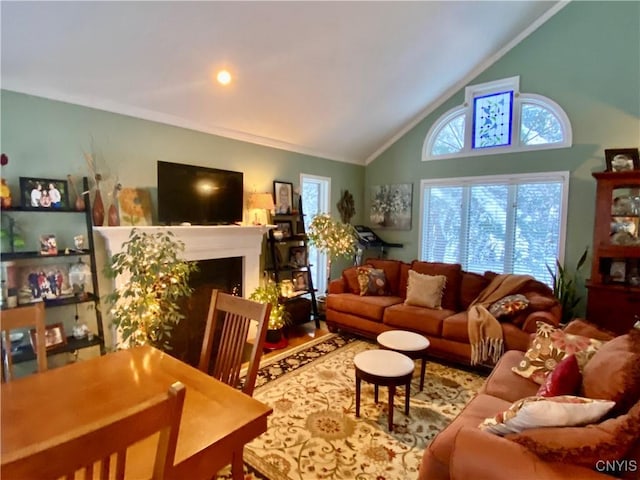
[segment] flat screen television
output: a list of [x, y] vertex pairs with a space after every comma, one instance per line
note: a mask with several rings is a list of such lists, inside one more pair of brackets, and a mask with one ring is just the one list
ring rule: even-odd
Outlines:
[[243, 173], [233, 171], [161, 161], [157, 161], [158, 208], [158, 214], [160, 225], [177, 225], [187, 222], [193, 225], [220, 225], [231, 224], [242, 221], [243, 213]]

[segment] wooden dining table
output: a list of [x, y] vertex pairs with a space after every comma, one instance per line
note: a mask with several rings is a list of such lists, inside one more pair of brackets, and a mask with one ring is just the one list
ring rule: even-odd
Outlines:
[[[176, 448], [175, 467], [170, 478], [183, 479], [211, 479], [217, 471], [229, 464], [241, 465], [243, 446], [267, 430], [267, 418], [272, 408], [153, 347], [143, 346], [116, 352], [33, 375], [4, 384], [0, 387], [1, 411], [0, 453], [2, 465], [26, 455], [44, 441], [99, 420], [113, 412], [130, 407], [165, 391], [176, 381], [182, 382], [187, 389]], [[151, 477], [157, 435], [132, 446], [127, 459], [126, 478], [138, 480]], [[242, 479], [241, 471], [234, 469], [234, 479]]]

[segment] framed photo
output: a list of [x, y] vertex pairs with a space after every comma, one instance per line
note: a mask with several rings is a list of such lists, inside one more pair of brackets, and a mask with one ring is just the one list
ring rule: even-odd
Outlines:
[[289, 247], [289, 264], [294, 267], [307, 267], [307, 248], [300, 246], [294, 247]]
[[41, 178], [19, 177], [20, 189], [20, 206], [31, 208], [54, 209], [69, 209], [69, 199], [68, 184], [66, 180], [45, 179]]
[[308, 277], [308, 272], [304, 271], [305, 272], [294, 272], [292, 278], [294, 286], [294, 290], [297, 291], [308, 290], [309, 286]]
[[74, 296], [74, 291], [69, 279], [69, 264], [62, 264], [58, 263], [50, 264], [43, 264], [42, 261], [38, 264], [27, 264], [21, 265], [16, 269], [16, 273], [18, 285], [18, 304], [26, 304], [44, 300], [52, 300]]
[[40, 238], [40, 255], [57, 255], [58, 251], [57, 247], [57, 243], [55, 235], [51, 234], [46, 235], [42, 235]]
[[[61, 345], [66, 345], [67, 339], [64, 333], [63, 324], [61, 323], [57, 323], [52, 325], [47, 325], [45, 328], [45, 346], [47, 350], [57, 347]], [[35, 351], [36, 342], [40, 339], [37, 338], [37, 333], [35, 329], [30, 329], [31, 343], [32, 347]]]
[[632, 237], [638, 237], [639, 218], [634, 216], [613, 216], [611, 223], [611, 234], [623, 233], [627, 234]]
[[290, 221], [278, 221], [277, 223], [276, 221], [277, 230], [282, 232], [282, 237], [285, 238], [290, 238], [293, 236], [292, 229], [292, 222]]
[[274, 196], [275, 214], [291, 214], [293, 209], [293, 184], [288, 182], [275, 181], [273, 182]]
[[611, 261], [610, 273], [611, 281], [616, 282], [625, 282], [626, 276], [626, 263], [623, 261]]
[[606, 171], [618, 172], [636, 170], [640, 169], [640, 156], [638, 148], [625, 148], [621, 149], [605, 149]]

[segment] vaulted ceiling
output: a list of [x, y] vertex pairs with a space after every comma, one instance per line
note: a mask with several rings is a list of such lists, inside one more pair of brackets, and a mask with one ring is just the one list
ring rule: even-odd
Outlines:
[[[136, 2], [1, 2], [1, 82], [2, 88], [167, 123], [200, 131], [342, 161], [365, 164], [453, 93], [543, 23], [565, 4], [560, 2], [514, 1], [341, 2], [337, 1], [301, 2]], [[234, 79], [227, 87], [215, 82], [215, 73], [224, 67]]]

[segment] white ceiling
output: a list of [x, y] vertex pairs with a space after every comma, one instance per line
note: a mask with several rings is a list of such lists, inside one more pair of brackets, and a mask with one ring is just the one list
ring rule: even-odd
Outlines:
[[[2, 88], [107, 110], [336, 160], [365, 164], [432, 110], [444, 98], [462, 86], [565, 5], [557, 2], [521, 1], [333, 2], [21, 2], [1, 1], [1, 82]], [[212, 81], [213, 73], [225, 66], [236, 80], [225, 88]]]

